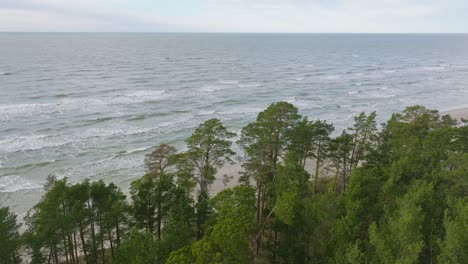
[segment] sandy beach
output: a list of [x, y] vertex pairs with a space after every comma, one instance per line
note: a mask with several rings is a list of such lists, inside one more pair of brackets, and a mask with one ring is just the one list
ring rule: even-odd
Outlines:
[[463, 118], [464, 119], [468, 119], [468, 108], [459, 108], [461, 109], [457, 109], [448, 111], [441, 112], [441, 114], [445, 115], [447, 114], [452, 116], [452, 117], [457, 119], [460, 120]]

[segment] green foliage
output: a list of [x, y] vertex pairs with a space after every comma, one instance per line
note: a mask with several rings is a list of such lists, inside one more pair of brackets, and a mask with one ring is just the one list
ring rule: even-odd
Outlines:
[[194, 257], [193, 256], [191, 252], [191, 248], [189, 245], [178, 250], [171, 252], [166, 262], [166, 264], [191, 264], [195, 263]]
[[153, 235], [149, 233], [142, 232], [133, 228], [126, 236], [122, 243], [116, 251], [115, 257], [112, 261], [113, 264], [136, 264], [159, 263], [164, 263], [157, 260], [158, 253], [158, 243], [153, 240]]
[[213, 209], [212, 220], [213, 225], [208, 228], [209, 232], [201, 239], [195, 242], [190, 246], [172, 253], [169, 257], [167, 263], [238, 263], [248, 263], [251, 257], [250, 241], [257, 226], [255, 220], [255, 195], [254, 190], [250, 187], [241, 185], [233, 188], [224, 190], [210, 200], [210, 204]]
[[206, 121], [200, 125], [186, 141], [188, 150], [185, 154], [185, 158], [190, 161], [193, 169], [197, 174], [196, 179], [198, 182], [200, 188], [200, 192], [208, 193], [208, 186], [214, 181], [217, 169], [227, 162], [232, 162], [231, 158], [235, 153], [231, 148], [232, 142], [228, 140], [236, 135], [235, 133], [229, 132], [218, 119], [213, 118]]
[[[245, 152], [241, 185], [221, 191], [210, 199], [210, 189], [219, 168], [232, 161], [231, 139], [235, 136], [216, 119], [210, 119], [200, 125], [186, 141], [188, 150], [178, 154], [173, 146], [162, 144], [146, 155], [147, 174], [130, 184], [131, 205], [127, 204], [126, 196], [113, 184], [85, 181], [73, 184], [49, 176], [44, 197], [26, 216], [27, 229], [20, 240], [15, 215], [4, 208], [0, 208], [0, 263], [20, 263], [19, 252], [24, 252], [31, 263], [194, 263], [298, 263], [468, 263], [468, 200], [468, 122], [459, 124], [453, 119], [421, 106], [410, 107], [393, 115], [381, 131], [377, 130], [375, 113], [356, 115], [353, 126], [334, 138], [330, 137], [334, 126], [321, 120], [311, 121], [300, 116], [296, 107], [286, 102], [272, 103], [256, 120], [243, 128], [239, 143]], [[305, 161], [315, 160], [315, 173], [309, 174]], [[321, 168], [329, 171], [321, 176]]]
[[42, 263], [47, 259], [57, 264], [64, 261], [75, 261], [83, 255], [85, 260], [90, 263], [106, 262], [106, 257], [104, 245], [109, 243], [112, 258], [114, 254], [114, 247], [119, 245], [127, 216], [128, 207], [125, 196], [114, 184], [107, 185], [102, 181], [90, 183], [88, 181], [70, 186], [66, 179], [55, 182], [52, 188], [47, 192], [43, 198], [28, 214], [26, 218], [28, 229], [23, 236], [28, 249], [32, 252], [32, 263]]
[[161, 227], [167, 219], [168, 212], [171, 206], [172, 198], [172, 190], [174, 187], [172, 175], [167, 173], [153, 172], [147, 174], [142, 178], [132, 182], [130, 192], [133, 203], [133, 211], [135, 219], [139, 227], [144, 227], [148, 233], [156, 233], [160, 239], [161, 233]]
[[275, 211], [277, 216], [279, 220], [288, 225], [294, 225], [295, 215], [296, 217], [297, 206], [297, 202], [298, 198], [296, 192], [285, 192], [281, 194], [278, 197], [276, 204], [276, 209]]
[[195, 234], [194, 226], [195, 222], [195, 213], [192, 205], [193, 203], [192, 199], [188, 196], [182, 188], [175, 188], [173, 191], [173, 200], [172, 205], [168, 213], [168, 219], [162, 230], [162, 239], [161, 243], [164, 251], [161, 251], [160, 259], [166, 258], [169, 254], [169, 253], [191, 244], [194, 240], [196, 235]]
[[272, 103], [265, 111], [259, 113], [255, 122], [250, 123], [242, 129], [241, 136], [239, 143], [245, 152], [247, 160], [244, 165], [248, 172], [258, 172], [262, 170], [274, 170], [279, 158], [283, 155], [291, 136], [293, 129], [300, 120], [300, 116], [296, 107], [289, 103], [285, 102]]
[[20, 226], [17, 222], [16, 215], [10, 212], [8, 208], [2, 207], [4, 208], [0, 208], [0, 239], [1, 243], [0, 250], [0, 263], [11, 264], [21, 263], [21, 259], [19, 254], [20, 244], [20, 236], [18, 230]]
[[410, 190], [407, 194], [397, 201], [398, 208], [388, 216], [379, 229], [374, 222], [369, 228], [370, 238], [370, 243], [375, 249], [374, 254], [376, 262], [385, 263], [419, 263], [424, 244], [423, 237], [423, 226], [426, 212], [423, 209], [424, 205], [432, 198], [433, 186], [417, 180], [410, 188]]
[[468, 200], [465, 196], [465, 198], [454, 201], [452, 205], [446, 210], [444, 219], [445, 237], [440, 241], [441, 247], [441, 253], [439, 257], [439, 263], [468, 263]]

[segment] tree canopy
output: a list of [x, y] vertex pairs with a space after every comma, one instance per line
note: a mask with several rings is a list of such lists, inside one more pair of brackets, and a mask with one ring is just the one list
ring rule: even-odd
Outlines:
[[180, 152], [166, 143], [155, 147], [145, 157], [146, 174], [131, 183], [128, 195], [111, 182], [85, 180], [75, 183], [50, 175], [45, 187], [46, 193], [25, 218], [26, 231], [20, 235], [17, 216], [7, 208], [0, 208], [0, 263], [21, 263], [21, 259], [30, 263], [76, 264], [81, 263], [201, 263], [462, 263], [468, 263], [468, 123], [458, 121], [421, 106], [413, 106], [393, 115], [379, 128], [376, 122], [376, 113], [358, 113], [350, 127], [333, 135], [334, 125], [322, 120], [314, 120], [301, 116], [295, 106], [285, 101], [272, 104], [242, 129], [238, 143], [244, 153], [240, 160], [242, 168], [239, 184], [213, 195], [211, 188], [220, 168], [234, 162], [233, 139], [235, 135], [217, 119], [210, 119], [200, 124], [186, 140], [187, 150]]

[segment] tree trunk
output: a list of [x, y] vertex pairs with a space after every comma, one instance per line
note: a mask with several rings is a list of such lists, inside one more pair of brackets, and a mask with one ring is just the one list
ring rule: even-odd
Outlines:
[[120, 231], [118, 219], [116, 221], [116, 232], [117, 246], [121, 245], [120, 244]]
[[[262, 197], [262, 179], [261, 174], [258, 178], [257, 183], [257, 223], [259, 224], [261, 223], [262, 213], [262, 201], [261, 203]], [[261, 235], [259, 235], [256, 240], [256, 254], [259, 254], [261, 243]]]
[[114, 251], [112, 237], [111, 228], [108, 228], [108, 233], [110, 245], [111, 252], [112, 258], [113, 260], [115, 256], [114, 255]]
[[274, 233], [274, 237], [273, 252], [273, 264], [277, 263], [276, 262], [277, 250], [277, 232], [275, 229]]
[[96, 240], [94, 222], [94, 206], [91, 207], [88, 201], [88, 208], [90, 211], [90, 219], [91, 227], [92, 245], [93, 253], [94, 263], [97, 264], [97, 255]]
[[157, 228], [158, 235], [157, 233], [158, 240], [161, 240], [161, 233], [162, 215], [162, 204], [161, 200], [162, 198], [161, 191], [159, 191], [158, 207], [157, 211], [158, 210]]
[[47, 263], [50, 264], [52, 256], [53, 251], [51, 247], [49, 250], [49, 254], [48, 258]]
[[86, 263], [88, 263], [89, 262], [87, 253], [86, 244], [84, 237], [83, 229], [81, 221], [79, 223], [79, 230], [81, 242], [85, 258]]
[[54, 255], [55, 263], [58, 264], [59, 264], [58, 256], [57, 252], [56, 245], [57, 244], [53, 243], [53, 247]]
[[64, 250], [66, 261], [67, 264], [69, 264], [68, 252], [66, 240], [65, 236], [62, 232], [62, 237], [64, 246]]
[[101, 251], [102, 259], [101, 263], [105, 263], [105, 258], [104, 241], [104, 234], [102, 222], [102, 216], [103, 215], [99, 214], [99, 226], [101, 241]]
[[80, 263], [79, 262], [78, 247], [76, 237], [76, 231], [74, 231], [73, 234], [74, 245], [75, 255], [76, 263]]
[[71, 263], [75, 263], [74, 246], [71, 236], [71, 234], [68, 234], [67, 236], [69, 248], [70, 255], [70, 259]]
[[315, 176], [314, 189], [314, 193], [318, 192], [317, 191], [317, 184], [319, 176], [320, 160], [321, 144], [319, 143], [317, 151], [316, 161]]

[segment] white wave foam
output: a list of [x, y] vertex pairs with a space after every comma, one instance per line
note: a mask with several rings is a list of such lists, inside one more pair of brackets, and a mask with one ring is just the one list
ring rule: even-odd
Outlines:
[[416, 67], [415, 70], [424, 71], [442, 71], [446, 69], [446, 67], [442, 66], [426, 66], [422, 67]]
[[135, 90], [137, 91], [133, 91], [126, 94], [126, 96], [135, 97], [147, 97], [158, 96], [162, 94], [166, 93], [165, 90]]
[[161, 100], [167, 98], [168, 96], [164, 90], [134, 90], [136, 91], [132, 91], [121, 94], [115, 95], [117, 96], [112, 97], [105, 102], [108, 104], [114, 105], [123, 104], [129, 104]]
[[35, 116], [39, 114], [45, 114], [60, 113], [78, 110], [91, 111], [98, 111], [105, 107], [110, 105], [127, 104], [140, 103], [140, 102], [160, 100], [167, 98], [164, 90], [138, 90], [122, 94], [119, 94], [113, 97], [99, 98], [94, 99], [86, 98], [64, 98], [59, 101], [48, 103], [37, 104], [33, 103], [29, 104], [4, 104], [0, 105], [0, 120], [10, 120], [16, 117], [29, 116]]
[[75, 134], [63, 135], [41, 135], [19, 136], [12, 136], [0, 141], [0, 152], [4, 152], [6, 153], [20, 151], [38, 150], [48, 148], [63, 146], [69, 144], [75, 144], [84, 141], [88, 141], [93, 142], [93, 140], [98, 141], [104, 138], [108, 138], [118, 136], [125, 136], [146, 133], [156, 128], [124, 127], [114, 128], [110, 127], [108, 128], [91, 128], [83, 131], [79, 131]]
[[301, 81], [305, 79], [304, 77], [293, 77], [289, 79], [296, 81]]
[[237, 84], [240, 82], [236, 80], [219, 80], [218, 82], [219, 84], [230, 85]]
[[18, 176], [3, 176], [1, 177], [0, 178], [0, 192], [15, 192], [20, 190], [37, 189], [42, 187], [41, 185], [28, 180], [22, 177]]
[[328, 80], [333, 80], [341, 78], [341, 75], [326, 75], [324, 78]]
[[0, 141], [0, 151], [5, 153], [11, 152], [27, 150], [34, 150], [41, 149], [47, 147], [53, 147], [63, 145], [71, 142], [60, 136], [44, 135], [33, 135], [29, 136], [10, 137], [4, 140]]
[[11, 73], [5, 72], [0, 72], [0, 75], [9, 75]]
[[79, 181], [85, 178], [93, 179], [97, 178], [102, 179], [106, 177], [110, 177], [114, 178], [120, 176], [132, 176], [141, 175], [143, 172], [143, 161], [140, 156], [135, 155], [131, 156], [127, 155], [116, 155], [99, 160], [90, 161], [75, 167], [55, 172], [58, 178], [68, 177], [73, 183], [73, 181]]
[[348, 91], [348, 95], [353, 95], [358, 94], [361, 92], [359, 91]]
[[220, 86], [208, 85], [210, 86], [205, 86], [199, 89], [199, 91], [203, 92], [207, 92], [209, 93], [217, 91], [227, 89], [224, 87]]
[[375, 98], [392, 98], [397, 96], [394, 94], [384, 95], [386, 94], [379, 94], [372, 97]]
[[143, 148], [138, 148], [127, 150], [126, 153], [131, 154], [137, 153], [140, 152], [146, 151], [152, 148], [150, 147], [141, 147]]
[[103, 101], [98, 99], [68, 99], [66, 98], [58, 102], [53, 103], [31, 104], [6, 104], [0, 105], [0, 120], [8, 120], [12, 119], [16, 117], [27, 116], [35, 116], [39, 114], [43, 114], [60, 113], [68, 111], [81, 110], [91, 110], [95, 107], [107, 104]]
[[262, 84], [254, 83], [248, 84], [248, 83], [246, 84], [240, 84], [237, 86], [241, 88], [254, 87], [260, 87], [261, 85]]
[[296, 98], [297, 97], [293, 97], [291, 98], [287, 98], [285, 101], [294, 105], [300, 109], [304, 109], [306, 110], [318, 108], [322, 108], [323, 106], [318, 105], [310, 101]]
[[198, 113], [198, 115], [211, 115], [215, 113], [215, 110], [200, 110]]
[[229, 109], [224, 111], [220, 111], [219, 114], [224, 115], [245, 114], [252, 114], [257, 113], [263, 110], [264, 110], [264, 108], [250, 107], [246, 107], [242, 108], [237, 108]]

